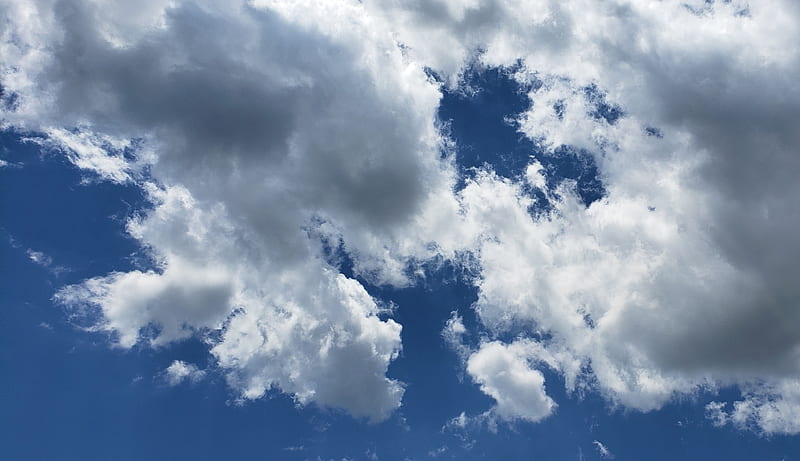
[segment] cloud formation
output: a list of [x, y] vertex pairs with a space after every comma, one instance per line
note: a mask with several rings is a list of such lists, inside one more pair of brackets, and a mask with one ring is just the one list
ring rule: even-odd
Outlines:
[[545, 393], [544, 378], [541, 372], [530, 367], [527, 361], [527, 354], [518, 354], [519, 344], [507, 346], [497, 342], [491, 342], [482, 345], [480, 349], [469, 357], [467, 364], [467, 371], [480, 386], [483, 392], [495, 399], [496, 405], [492, 410], [492, 415], [502, 420], [512, 421], [518, 419], [536, 422], [550, 415], [556, 407], [555, 402]]
[[[141, 342], [155, 346], [216, 331], [211, 351], [228, 374], [229, 383], [247, 398], [257, 398], [273, 388], [292, 394], [300, 404], [312, 402], [345, 409], [357, 416], [380, 421], [399, 405], [404, 388], [384, 375], [389, 363], [400, 352], [400, 325], [378, 316], [385, 308], [356, 281], [343, 275], [326, 261], [325, 244], [336, 246], [345, 233], [351, 251], [363, 253], [363, 266], [384, 259], [371, 248], [382, 249], [378, 236], [409, 220], [426, 200], [448, 187], [450, 178], [440, 158], [440, 138], [434, 123], [439, 93], [420, 67], [408, 64], [388, 34], [378, 32], [347, 8], [338, 12], [350, 26], [337, 35], [324, 28], [297, 23], [275, 11], [238, 3], [231, 5], [154, 2], [129, 17], [114, 4], [85, 2], [8, 3], [4, 45], [8, 88], [20, 94], [18, 109], [4, 114], [5, 124], [44, 133], [46, 144], [63, 150], [74, 164], [113, 182], [135, 181], [146, 190], [153, 208], [131, 219], [127, 230], [151, 252], [155, 268], [100, 276], [61, 290], [55, 299], [77, 310], [92, 308], [100, 315], [92, 329], [111, 333], [116, 344], [127, 349]], [[381, 263], [371, 277], [404, 283], [403, 270]]]
[[613, 459], [614, 457], [613, 453], [601, 442], [597, 440], [595, 440], [592, 442], [595, 447], [600, 455], [604, 459]]
[[202, 379], [205, 375], [205, 371], [201, 370], [195, 365], [179, 360], [174, 360], [164, 371], [164, 376], [167, 383], [171, 386], [176, 386], [181, 383], [187, 381], [194, 383]]
[[[710, 408], [714, 422], [739, 424], [767, 433], [795, 433], [800, 398], [793, 390], [800, 375], [800, 328], [796, 230], [799, 225], [800, 89], [792, 77], [800, 73], [798, 5], [788, 0], [769, 0], [749, 6], [740, 2], [487, 0], [414, 2], [376, 1], [285, 2], [276, 0], [223, 6], [210, 2], [147, 2], [134, 13], [103, 1], [7, 2], [2, 8], [3, 89], [18, 96], [13, 110], [3, 112], [3, 125], [42, 132], [77, 165], [113, 182], [135, 181], [147, 190], [154, 208], [131, 220], [128, 231], [152, 252], [156, 270], [106, 274], [60, 291], [58, 299], [71, 306], [93, 305], [102, 316], [94, 328], [112, 333], [123, 348], [143, 341], [155, 346], [216, 330], [212, 351], [234, 387], [252, 399], [274, 387], [294, 395], [300, 403], [317, 402], [378, 421], [399, 406], [404, 388], [384, 374], [400, 350], [400, 325], [380, 315], [385, 306], [326, 260], [326, 247], [342, 248], [353, 260], [356, 273], [374, 284], [413, 284], [413, 265], [435, 256], [475, 255], [479, 296], [474, 308], [490, 335], [474, 351], [459, 346], [469, 374], [497, 403], [492, 411], [502, 419], [541, 420], [555, 409], [536, 363], [562, 373], [570, 391], [598, 391], [615, 405], [645, 411], [658, 409], [678, 395], [734, 385], [743, 390], [740, 402]], [[466, 63], [476, 55], [484, 66], [521, 66], [513, 77], [530, 86], [530, 108], [516, 118], [518, 129], [550, 156], [565, 148], [594, 159], [606, 194], [587, 207], [568, 182], [548, 189], [549, 172], [533, 159], [522, 178], [504, 178], [485, 168], [455, 191], [456, 171], [435, 118], [441, 92], [423, 69], [432, 69], [455, 87]], [[453, 320], [446, 338], [454, 345], [463, 331]], [[530, 214], [542, 196], [550, 203], [549, 213]], [[608, 103], [620, 110], [609, 116]]]
[[[528, 333], [543, 347], [533, 349], [531, 359], [547, 358], [564, 374], [569, 388], [596, 388], [617, 405], [647, 411], [659, 408], [678, 394], [734, 384], [743, 388], [743, 400], [734, 406], [751, 427], [768, 433], [797, 431], [784, 417], [800, 404], [788, 390], [800, 371], [798, 357], [796, 265], [797, 240], [792, 237], [800, 212], [794, 198], [799, 192], [790, 172], [799, 171], [797, 126], [800, 103], [796, 84], [783, 77], [798, 72], [796, 5], [777, 1], [749, 8], [735, 2], [526, 2], [525, 9], [513, 2], [490, 1], [465, 4], [435, 3], [438, 7], [393, 3], [401, 24], [401, 38], [422, 56], [448, 70], [450, 53], [425, 46], [421, 37], [436, 25], [438, 34], [448, 34], [447, 48], [468, 52], [480, 43], [484, 63], [509, 66], [521, 57], [525, 68], [515, 77], [532, 83], [530, 110], [519, 117], [519, 129], [553, 155], [564, 145], [593, 154], [607, 193], [602, 199], [585, 208], [567, 184], [549, 193], [556, 210], [547, 218], [531, 218], [526, 212], [532, 201], [524, 184], [484, 174], [461, 193], [462, 204], [481, 219], [464, 221], [480, 238], [475, 246], [480, 256], [479, 299], [475, 306], [483, 322], [499, 336], [528, 324]], [[622, 108], [622, 118], [604, 117], [593, 87], [603, 89], [606, 99]], [[536, 174], [527, 187], [542, 187]], [[435, 13], [442, 22], [425, 21]]]

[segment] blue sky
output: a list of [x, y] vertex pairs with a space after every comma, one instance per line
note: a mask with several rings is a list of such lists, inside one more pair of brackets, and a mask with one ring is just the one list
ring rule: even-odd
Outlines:
[[[796, 33], [786, 24], [768, 38], [758, 26], [775, 21], [770, 10], [743, 10], [737, 2], [702, 2], [701, 8], [660, 5], [656, 12], [627, 1], [630, 15], [573, 1], [569, 8], [550, 5], [543, 17], [565, 19], [561, 36], [528, 12], [541, 31], [516, 27], [521, 12], [505, 2], [409, 6], [331, 1], [309, 16], [279, 3], [217, 6], [196, 1], [169, 7], [155, 0], [136, 15], [90, 1], [54, 3], [39, 24], [23, 13], [37, 8], [18, 1], [0, 9], [5, 18], [0, 145], [0, 371], [0, 444], [4, 459], [287, 459], [291, 460], [548, 459], [799, 459], [800, 370], [793, 232], [800, 215], [795, 200], [796, 142], [797, 85], [775, 77], [774, 69], [800, 69], [800, 57], [786, 46]], [[686, 46], [687, 30], [717, 38], [739, 27], [753, 45], [738, 58], [724, 42]], [[635, 40], [576, 32], [604, 22], [622, 24], [661, 52], [640, 54]], [[435, 33], [452, 45], [444, 50], [423, 37]], [[788, 17], [799, 14], [795, 7], [776, 1]], [[664, 34], [642, 24], [664, 21]]]

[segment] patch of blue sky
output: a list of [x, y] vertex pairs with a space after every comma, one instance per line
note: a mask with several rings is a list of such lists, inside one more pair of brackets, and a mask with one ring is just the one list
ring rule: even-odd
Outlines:
[[[577, 192], [587, 206], [602, 197], [605, 191], [591, 153], [575, 149], [570, 146], [558, 146], [552, 154], [545, 151], [519, 131], [514, 120], [530, 106], [529, 93], [531, 85], [521, 83], [513, 78], [514, 68], [484, 68], [474, 65], [465, 71], [463, 84], [456, 89], [444, 92], [438, 116], [449, 128], [449, 134], [456, 142], [456, 158], [462, 173], [462, 182], [474, 175], [475, 169], [490, 166], [495, 173], [506, 178], [517, 178], [524, 174], [526, 168], [534, 159], [543, 166], [548, 188], [553, 189], [564, 180], [575, 181]], [[611, 122], [623, 115], [621, 109], [608, 103], [600, 90], [595, 87], [586, 89], [586, 96], [594, 101], [596, 115]], [[547, 201], [543, 194], [532, 191], [538, 202], [546, 207]]]

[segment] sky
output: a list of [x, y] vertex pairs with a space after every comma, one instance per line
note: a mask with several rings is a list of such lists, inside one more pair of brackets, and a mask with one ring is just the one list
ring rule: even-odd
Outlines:
[[800, 460], [800, 333], [799, 242], [800, 104], [800, 7], [793, 1], [496, 0], [366, 1], [206, 1], [5, 0], [0, 2], [0, 447], [3, 459], [220, 459], [357, 460], [489, 459], [596, 460], [677, 459]]

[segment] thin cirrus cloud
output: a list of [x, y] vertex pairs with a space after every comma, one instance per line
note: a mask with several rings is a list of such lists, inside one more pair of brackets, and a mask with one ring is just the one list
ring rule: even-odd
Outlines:
[[[767, 433], [797, 433], [800, 375], [796, 229], [800, 223], [798, 170], [800, 88], [791, 77], [798, 74], [798, 7], [790, 1], [772, 0], [749, 6], [739, 2], [551, 1], [314, 2], [261, 1], [245, 4], [148, 2], [133, 15], [116, 6], [88, 0], [80, 2], [9, 2], [3, 8], [4, 89], [17, 95], [14, 111], [4, 111], [4, 125], [45, 134], [46, 141], [65, 150], [73, 163], [111, 181], [134, 181], [145, 189], [154, 207], [129, 221], [128, 231], [152, 253], [155, 270], [105, 274], [62, 289], [56, 298], [69, 306], [94, 306], [100, 314], [94, 328], [111, 333], [121, 348], [142, 342], [157, 346], [205, 332], [220, 331], [211, 351], [233, 388], [254, 399], [275, 386], [303, 403], [314, 402], [380, 421], [401, 405], [404, 385], [384, 375], [401, 348], [400, 325], [379, 315], [387, 307], [325, 260], [325, 245], [340, 243], [365, 281], [402, 287], [414, 283], [415, 264], [439, 255], [465, 265], [458, 255], [472, 253], [478, 298], [473, 307], [488, 336], [473, 349], [459, 342], [455, 320], [446, 336], [463, 357], [467, 373], [497, 404], [490, 410], [498, 419], [539, 421], [557, 410], [539, 370], [543, 365], [562, 374], [569, 391], [597, 391], [615, 405], [643, 411], [657, 410], [676, 396], [736, 385], [743, 392], [739, 402], [709, 406], [712, 423], [743, 426]], [[442, 84], [452, 87], [475, 52], [484, 66], [517, 66], [514, 77], [528, 84], [530, 107], [513, 120], [520, 132], [553, 156], [565, 145], [594, 157], [606, 194], [587, 207], [567, 182], [548, 190], [547, 172], [534, 159], [521, 177], [505, 178], [481, 168], [457, 191], [458, 170], [436, 117]], [[590, 87], [621, 109], [619, 118], [602, 117]], [[141, 139], [139, 158], [130, 161], [113, 148]], [[551, 211], [533, 216], [528, 209], [544, 196]], [[511, 341], [506, 333], [522, 327], [529, 334]], [[425, 68], [440, 74], [441, 84], [426, 75]]]

